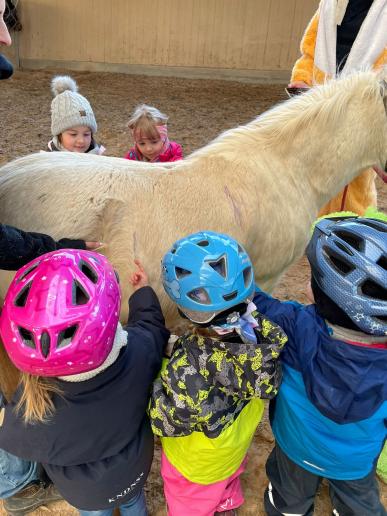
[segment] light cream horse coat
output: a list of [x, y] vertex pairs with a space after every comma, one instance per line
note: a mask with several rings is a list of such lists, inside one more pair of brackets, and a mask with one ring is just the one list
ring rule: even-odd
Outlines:
[[10, 163], [0, 170], [0, 221], [28, 230], [44, 232], [56, 237], [78, 237], [106, 242], [105, 253], [119, 271], [123, 293], [123, 312], [127, 311], [126, 300], [130, 293], [128, 278], [135, 256], [142, 261], [157, 292], [170, 322], [177, 313], [167, 301], [160, 282], [160, 260], [174, 241], [189, 233], [200, 230], [213, 230], [228, 233], [241, 242], [248, 251], [255, 267], [256, 281], [269, 292], [286, 268], [303, 253], [318, 210], [358, 174], [372, 165], [385, 166], [387, 149], [386, 89], [371, 72], [363, 72], [348, 78], [335, 80], [276, 106], [250, 123], [224, 133], [211, 143], [182, 161], [168, 164], [144, 164], [117, 158], [67, 153], [34, 154]]

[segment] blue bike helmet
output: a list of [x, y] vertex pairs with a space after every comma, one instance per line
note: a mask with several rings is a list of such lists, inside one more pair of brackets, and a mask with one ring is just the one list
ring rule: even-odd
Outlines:
[[204, 324], [210, 322], [217, 314], [235, 306], [253, 297], [254, 287], [254, 277], [252, 264], [248, 255], [241, 245], [228, 235], [207, 231], [203, 231], [188, 236], [177, 241], [165, 255], [162, 261], [162, 278], [164, 287], [169, 297], [177, 304], [179, 308], [191, 321]]
[[319, 287], [353, 322], [363, 332], [380, 336], [387, 335], [387, 223], [380, 220], [365, 218], [347, 218], [339, 221], [327, 219], [323, 219], [316, 224], [311, 240], [307, 248], [306, 253], [311, 266], [313, 277]]

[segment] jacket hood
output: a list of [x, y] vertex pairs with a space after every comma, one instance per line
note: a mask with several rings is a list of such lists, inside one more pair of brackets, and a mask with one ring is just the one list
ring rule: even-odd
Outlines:
[[[362, 346], [331, 338], [326, 323], [318, 314], [314, 305], [305, 308], [305, 317], [317, 320], [317, 324], [308, 324], [304, 321], [305, 334], [303, 339], [304, 345], [302, 352], [302, 358], [295, 367], [301, 371], [309, 400], [327, 417], [340, 424], [354, 422], [370, 417], [387, 399], [387, 384], [386, 380], [387, 362], [387, 350], [368, 346]], [[288, 362], [289, 356], [285, 353], [285, 361]], [[319, 334], [316, 340], [316, 330]]]

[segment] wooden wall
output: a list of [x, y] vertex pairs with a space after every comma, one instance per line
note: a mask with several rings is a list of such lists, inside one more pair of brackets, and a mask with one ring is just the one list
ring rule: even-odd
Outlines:
[[318, 5], [318, 0], [20, 0], [18, 6], [23, 27], [18, 40], [19, 59], [22, 67], [61, 66], [80, 69], [159, 73], [163, 70], [168, 74], [224, 76], [276, 79], [287, 76], [299, 52], [299, 44], [304, 28]]

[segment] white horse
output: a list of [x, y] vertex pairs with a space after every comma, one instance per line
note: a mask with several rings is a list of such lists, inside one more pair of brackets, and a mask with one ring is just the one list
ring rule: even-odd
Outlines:
[[[322, 206], [362, 171], [372, 166], [386, 179], [387, 175], [381, 168], [386, 166], [387, 148], [386, 85], [370, 72], [362, 72], [350, 77], [335, 80], [276, 106], [248, 124], [226, 132], [205, 147], [195, 152], [184, 161], [166, 164], [146, 164], [115, 158], [61, 152], [35, 154], [13, 161], [0, 169], [0, 221], [28, 230], [42, 231], [57, 237], [70, 236], [106, 242], [105, 252], [120, 274], [124, 300], [130, 292], [128, 277], [134, 257], [141, 259], [149, 273], [150, 281], [160, 295], [169, 323], [173, 320], [175, 312], [167, 301], [160, 284], [160, 259], [175, 240], [194, 231], [206, 229], [228, 233], [241, 242], [248, 251], [255, 267], [256, 281], [269, 292], [286, 268], [302, 254], [308, 240], [311, 224]], [[127, 308], [125, 301], [122, 308], [126, 315]]]

